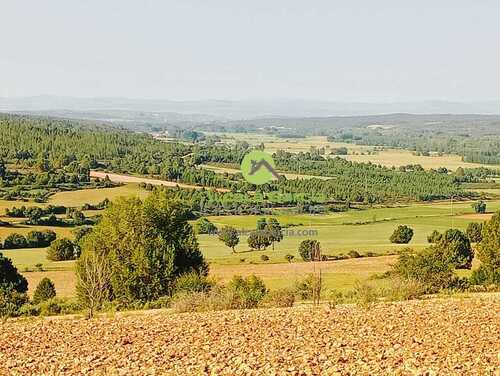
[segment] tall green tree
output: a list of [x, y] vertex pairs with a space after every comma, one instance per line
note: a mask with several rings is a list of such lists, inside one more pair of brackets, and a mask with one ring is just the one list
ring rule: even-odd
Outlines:
[[227, 247], [231, 248], [233, 253], [235, 253], [235, 248], [239, 243], [239, 234], [237, 230], [233, 227], [229, 226], [225, 226], [219, 231], [218, 235], [218, 239], [224, 243]]
[[283, 239], [283, 235], [282, 228], [280, 224], [276, 218], [270, 218], [265, 227], [265, 230], [269, 233], [271, 242], [272, 242], [272, 248], [274, 251], [275, 247], [275, 242], [279, 242]]
[[[90, 270], [95, 274], [107, 272], [105, 276], [99, 275], [100, 285], [109, 289], [108, 298], [128, 302], [139, 300], [148, 301], [170, 294], [176, 278], [185, 273], [193, 271], [204, 275], [208, 274], [208, 266], [201, 253], [192, 226], [188, 223], [189, 213], [181, 202], [170, 199], [164, 192], [158, 191], [151, 194], [144, 202], [136, 198], [121, 198], [109, 206], [104, 212], [101, 220], [91, 233], [82, 239], [82, 255], [77, 267], [78, 284], [83, 288], [91, 279], [86, 270]], [[102, 272], [91, 263], [103, 264]]]

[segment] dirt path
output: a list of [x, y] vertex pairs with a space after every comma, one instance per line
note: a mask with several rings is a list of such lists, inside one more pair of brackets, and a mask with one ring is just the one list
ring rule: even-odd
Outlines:
[[[156, 185], [160, 185], [169, 187], [173, 187], [178, 186], [182, 188], [197, 189], [203, 188], [203, 187], [163, 180], [126, 175], [105, 172], [97, 171], [91, 171], [89, 175], [93, 178], [99, 178], [104, 179], [107, 175], [111, 181], [121, 183], [142, 183]], [[221, 188], [215, 189], [220, 192], [227, 192], [230, 190]], [[204, 187], [210, 189], [210, 187]]]

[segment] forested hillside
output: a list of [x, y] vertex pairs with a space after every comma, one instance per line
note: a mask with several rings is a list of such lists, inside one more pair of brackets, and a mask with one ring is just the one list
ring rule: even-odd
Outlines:
[[[0, 147], [0, 158], [4, 160], [3, 186], [15, 186], [13, 178], [22, 179], [25, 170], [48, 174], [76, 172], [80, 175], [87, 176], [90, 169], [100, 169], [104, 171], [148, 176], [166, 180], [216, 188], [228, 188], [234, 193], [243, 193], [257, 191], [268, 193], [275, 192], [283, 196], [272, 201], [291, 204], [299, 200], [312, 204], [341, 202], [350, 203], [379, 203], [414, 200], [430, 200], [447, 198], [452, 196], [463, 197], [471, 196], [461, 188], [458, 180], [446, 171], [425, 171], [417, 166], [397, 170], [369, 164], [349, 162], [339, 158], [331, 159], [312, 153], [291, 154], [280, 151], [274, 155], [278, 169], [284, 172], [331, 177], [327, 180], [298, 178], [291, 180], [283, 179], [256, 188], [245, 182], [240, 174], [220, 174], [201, 168], [201, 164], [211, 162], [239, 164], [244, 155], [249, 151], [249, 145], [244, 143], [233, 146], [216, 145], [210, 142], [191, 144], [176, 142], [162, 142], [149, 135], [131, 132], [85, 122], [37, 118], [9, 115], [1, 115], [0, 120], [0, 137], [3, 141]], [[283, 199], [289, 194], [297, 195], [292, 198]]]

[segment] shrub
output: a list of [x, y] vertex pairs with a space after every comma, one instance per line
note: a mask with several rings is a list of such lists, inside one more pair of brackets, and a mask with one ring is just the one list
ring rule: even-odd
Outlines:
[[466, 231], [466, 235], [471, 243], [479, 243], [482, 239], [482, 231], [483, 225], [480, 223], [474, 222], [472, 222], [468, 224]]
[[345, 298], [342, 292], [336, 290], [332, 290], [329, 295], [328, 304], [328, 305], [330, 309], [334, 309], [339, 305], [344, 303], [345, 302]]
[[432, 246], [441, 256], [445, 260], [456, 268], [463, 269], [470, 269], [472, 264], [473, 256], [473, 251], [469, 240], [465, 234], [461, 231], [456, 229], [448, 229], [443, 235], [436, 245]]
[[176, 312], [190, 312], [213, 311], [231, 309], [232, 307], [232, 302], [230, 294], [226, 291], [228, 290], [218, 287], [206, 292], [198, 292], [184, 293], [176, 295], [173, 300], [171, 306]]
[[425, 294], [425, 287], [420, 282], [413, 280], [408, 280], [397, 278], [391, 280], [389, 287], [383, 290], [382, 294], [387, 300], [392, 301], [403, 301], [416, 299], [420, 297]]
[[55, 297], [56, 296], [56, 292], [54, 284], [49, 278], [43, 278], [37, 286], [34, 293], [33, 298], [33, 302], [36, 304], [43, 302], [44, 302]]
[[20, 309], [23, 305], [27, 303], [29, 299], [26, 293], [17, 291], [15, 289], [3, 287], [4, 288], [0, 288], [0, 317], [14, 317], [20, 315]]
[[353, 291], [356, 304], [361, 307], [367, 309], [371, 308], [378, 300], [379, 296], [376, 290], [373, 286], [368, 285], [367, 283], [363, 283], [357, 282], [354, 287]]
[[310, 239], [306, 239], [308, 240], [305, 240], [300, 243], [298, 252], [304, 261], [320, 261], [321, 249], [319, 241]]
[[204, 217], [203, 217], [196, 221], [195, 225], [195, 229], [198, 234], [217, 234], [218, 230], [216, 226], [206, 218]]
[[291, 263], [295, 257], [296, 256], [290, 255], [292, 254], [288, 254], [284, 256], [286, 257], [285, 258], [287, 262]]
[[348, 252], [348, 256], [351, 258], [358, 258], [362, 257], [360, 253], [354, 250], [352, 250]]
[[5, 238], [3, 247], [5, 248], [3, 249], [17, 249], [26, 248], [28, 247], [28, 243], [26, 239], [23, 235], [15, 233], [12, 233]]
[[390, 239], [391, 243], [400, 244], [408, 244], [411, 240], [413, 238], [414, 232], [411, 228], [405, 225], [399, 225], [395, 230], [391, 236]]
[[52, 242], [50, 247], [47, 251], [47, 259], [53, 261], [60, 261], [73, 260], [77, 258], [77, 254], [75, 245], [72, 241], [66, 238], [61, 238], [63, 239], [58, 239]]
[[295, 293], [303, 300], [308, 300], [318, 298], [321, 294], [322, 286], [322, 282], [318, 275], [310, 274], [304, 278], [295, 282]]
[[266, 255], [261, 255], [260, 257], [261, 261], [265, 262], [269, 261], [269, 257]]
[[287, 289], [281, 289], [277, 290], [269, 291], [262, 301], [260, 305], [267, 308], [284, 308], [293, 307], [295, 300], [295, 294], [293, 290]]
[[231, 298], [231, 308], [235, 309], [252, 308], [256, 307], [264, 297], [267, 291], [265, 284], [262, 280], [254, 275], [244, 278], [240, 276], [236, 276], [228, 283], [227, 290]]
[[473, 270], [470, 279], [470, 283], [473, 285], [489, 285], [496, 284], [500, 285], [500, 269], [493, 268], [489, 265], [480, 265], [477, 269]]
[[436, 251], [433, 247], [425, 249], [421, 252], [416, 254], [406, 253], [400, 255], [397, 262], [392, 267], [391, 274], [399, 277], [405, 280], [415, 281], [423, 286], [426, 293], [433, 293], [445, 288], [452, 286], [454, 281], [453, 265], [445, 258], [443, 258], [442, 253]]
[[249, 235], [247, 239], [248, 244], [251, 249], [258, 250], [266, 249], [268, 247], [273, 243], [271, 234], [266, 230], [255, 230], [257, 231], [252, 231]]
[[442, 234], [436, 230], [435, 230], [429, 235], [428, 235], [427, 239], [428, 243], [436, 243], [441, 240], [442, 236]]
[[202, 292], [209, 291], [214, 285], [214, 283], [208, 280], [206, 276], [196, 272], [192, 271], [184, 274], [178, 277], [175, 281], [174, 285], [174, 289], [175, 293], [192, 292]]
[[486, 213], [486, 209], [487, 207], [486, 203], [482, 201], [475, 202], [477, 203], [472, 204], [472, 208], [474, 209], [475, 213], [482, 214]]

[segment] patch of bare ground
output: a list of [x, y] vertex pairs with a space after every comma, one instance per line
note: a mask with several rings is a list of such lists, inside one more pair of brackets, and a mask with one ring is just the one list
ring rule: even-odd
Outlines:
[[253, 274], [262, 278], [280, 278], [293, 280], [293, 276], [301, 277], [307, 274], [321, 271], [324, 273], [351, 273], [360, 276], [368, 276], [374, 273], [380, 273], [389, 270], [391, 264], [395, 263], [397, 256], [380, 256], [376, 257], [368, 257], [333, 261], [317, 262], [277, 263], [278, 264], [254, 264], [226, 265], [210, 264], [210, 273], [223, 281], [228, 281], [235, 275], [249, 276]]
[[[117, 174], [98, 171], [91, 171], [89, 175], [93, 178], [98, 178], [102, 179], [107, 176], [112, 182], [123, 183], [142, 183], [154, 185], [161, 185], [169, 187], [173, 187], [178, 186], [182, 188], [199, 189], [204, 188], [200, 186], [191, 185], [169, 181], [150, 178], [140, 177], [128, 175]], [[218, 188], [216, 190], [221, 192], [225, 192], [229, 191], [228, 189]]]
[[500, 302], [497, 295], [464, 299], [431, 300], [379, 305], [367, 311], [351, 306], [343, 306], [337, 309], [302, 307], [287, 309], [255, 310], [178, 314], [162, 311], [85, 320], [81, 319], [52, 319], [10, 320], [0, 324], [0, 374], [19, 375], [161, 375], [355, 375], [461, 375], [468, 374], [497, 375], [500, 368]]
[[486, 213], [484, 214], [466, 214], [458, 216], [456, 217], [458, 218], [471, 220], [480, 221], [486, 221], [491, 219], [493, 215], [492, 213]]

